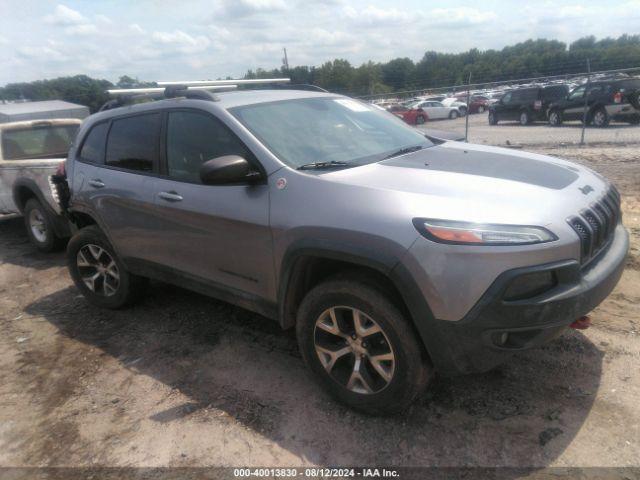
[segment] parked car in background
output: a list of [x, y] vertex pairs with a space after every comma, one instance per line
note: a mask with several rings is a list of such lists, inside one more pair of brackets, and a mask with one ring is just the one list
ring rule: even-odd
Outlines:
[[18, 213], [24, 215], [27, 233], [31, 242], [41, 251], [52, 251], [61, 246], [64, 239], [70, 235], [69, 226], [65, 217], [61, 215], [60, 207], [56, 198], [56, 192], [51, 183], [50, 178], [63, 164], [81, 122], [79, 119], [53, 119], [0, 123], [0, 214]]
[[597, 127], [606, 127], [612, 119], [636, 125], [640, 124], [640, 78], [627, 78], [592, 82], [575, 88], [565, 97], [556, 101], [550, 105], [548, 117], [549, 124], [553, 126], [560, 126], [564, 120], [583, 120], [585, 103], [587, 107], [587, 124], [592, 124]]
[[[471, 95], [469, 102], [469, 113], [483, 113], [487, 111], [490, 103], [488, 97], [479, 95]], [[466, 105], [467, 103], [467, 94], [460, 94], [456, 96], [456, 99]]]
[[489, 107], [489, 114], [488, 119], [490, 125], [496, 125], [499, 121], [510, 120], [515, 120], [519, 121], [521, 125], [527, 125], [536, 121], [546, 121], [549, 106], [560, 99], [565, 98], [568, 93], [568, 87], [565, 85], [553, 85], [545, 87], [537, 87], [521, 88], [510, 91], [502, 96], [500, 100]]
[[441, 102], [430, 100], [426, 100], [420, 101], [412, 105], [412, 108], [416, 109], [420, 109], [426, 112], [429, 119], [433, 120], [438, 119], [454, 119], [464, 115], [461, 112], [459, 107], [455, 106], [446, 106]]
[[465, 116], [467, 112], [467, 107], [466, 102], [462, 102], [454, 97], [450, 97], [443, 95], [433, 96], [426, 97], [422, 100], [427, 100], [441, 102], [444, 106], [449, 107], [457, 107], [460, 116]]
[[415, 108], [411, 106], [406, 106], [402, 104], [396, 104], [388, 107], [387, 110], [391, 113], [395, 115], [403, 120], [407, 123], [411, 125], [421, 125], [425, 123], [430, 118], [426, 111], [421, 108]]

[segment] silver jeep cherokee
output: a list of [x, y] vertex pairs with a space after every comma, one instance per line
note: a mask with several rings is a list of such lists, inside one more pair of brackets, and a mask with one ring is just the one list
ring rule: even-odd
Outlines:
[[302, 357], [318, 379], [339, 401], [372, 414], [403, 410], [425, 389], [434, 371], [450, 375], [489, 370], [516, 351], [535, 347], [549, 340], [601, 303], [619, 281], [628, 247], [628, 235], [621, 222], [619, 193], [608, 181], [588, 169], [556, 158], [458, 142], [434, 142], [389, 114], [344, 96], [309, 91], [263, 90], [211, 94], [184, 90], [173, 98], [110, 109], [87, 118], [69, 155], [67, 170], [70, 198], [68, 213], [78, 229], [68, 246], [68, 267], [77, 286], [91, 303], [116, 309], [132, 302], [152, 277], [228, 301], [278, 321], [283, 328], [295, 327]]

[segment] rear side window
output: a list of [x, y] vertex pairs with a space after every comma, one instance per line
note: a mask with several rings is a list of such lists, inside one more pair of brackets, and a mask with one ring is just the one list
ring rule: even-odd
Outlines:
[[543, 89], [543, 98], [546, 100], [555, 100], [560, 99], [566, 97], [569, 89], [565, 86], [555, 86], [551, 87]]
[[160, 113], [153, 113], [124, 118], [113, 121], [107, 140], [106, 165], [134, 171], [149, 172], [153, 171], [157, 156], [160, 124]]
[[102, 164], [104, 161], [104, 152], [108, 127], [108, 123], [104, 122], [94, 126], [87, 135], [80, 152], [80, 158], [85, 161], [98, 164]]
[[9, 129], [2, 131], [2, 157], [6, 160], [16, 160], [62, 158], [66, 158], [69, 149], [78, 129], [78, 125], [53, 126], [54, 125], [46, 125], [15, 129]]
[[198, 183], [200, 182], [200, 169], [203, 163], [216, 157], [228, 155], [238, 155], [250, 161], [251, 155], [244, 145], [221, 121], [208, 115], [191, 111], [175, 111], [168, 114], [166, 151], [167, 149], [167, 156], [168, 175], [176, 180]]

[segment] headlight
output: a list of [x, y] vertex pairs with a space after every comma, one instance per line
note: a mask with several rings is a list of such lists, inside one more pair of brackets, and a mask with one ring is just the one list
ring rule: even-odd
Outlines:
[[556, 236], [551, 232], [543, 227], [533, 226], [482, 224], [454, 221], [416, 218], [412, 221], [417, 230], [425, 237], [430, 240], [441, 243], [475, 245], [521, 245], [543, 243], [557, 240]]

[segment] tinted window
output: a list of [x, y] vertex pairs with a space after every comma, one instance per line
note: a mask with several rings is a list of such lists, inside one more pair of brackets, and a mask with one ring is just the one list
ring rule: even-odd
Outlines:
[[57, 126], [48, 125], [44, 126], [39, 126], [15, 129], [7, 129], [2, 132], [2, 155], [5, 160], [13, 160], [59, 158], [65, 158], [77, 131], [79, 125], [71, 125]]
[[543, 95], [544, 99], [549, 100], [554, 100], [562, 98], [566, 96], [568, 92], [568, 88], [565, 86], [555, 86], [551, 87], [543, 89]]
[[131, 170], [148, 172], [153, 170], [154, 160], [157, 156], [157, 150], [160, 122], [160, 114], [153, 113], [115, 120], [112, 124], [109, 134], [107, 144], [106, 165]]
[[512, 93], [506, 93], [501, 99], [502, 102], [505, 103], [511, 103]]
[[200, 168], [203, 163], [217, 157], [227, 155], [238, 155], [244, 158], [250, 158], [250, 154], [242, 142], [220, 121], [208, 115], [195, 112], [179, 111], [169, 113], [167, 129], [167, 159], [169, 176], [183, 181], [200, 182]]
[[108, 123], [105, 122], [94, 126], [86, 137], [79, 155], [81, 159], [89, 162], [102, 164], [104, 160], [104, 152], [108, 127]]

